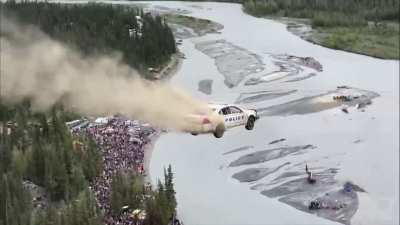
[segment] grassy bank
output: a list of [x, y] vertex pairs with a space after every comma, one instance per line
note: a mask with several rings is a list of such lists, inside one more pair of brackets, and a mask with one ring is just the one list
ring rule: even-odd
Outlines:
[[203, 35], [207, 33], [217, 32], [218, 30], [222, 29], [223, 26], [214, 22], [210, 20], [205, 19], [201, 19], [193, 17], [175, 14], [169, 14], [165, 16], [165, 18], [168, 23], [176, 24], [190, 28], [199, 36]]
[[290, 0], [279, 0], [281, 1], [269, 0], [258, 1], [250, 0], [246, 0], [243, 4], [244, 11], [252, 15], [257, 16], [277, 18], [285, 17], [306, 19], [305, 21], [312, 26], [313, 30], [308, 37], [303, 38], [318, 44], [331, 48], [343, 50], [385, 59], [400, 59], [399, 48], [399, 0], [392, 0], [388, 1], [378, 0], [371, 1], [363, 0]]
[[358, 27], [354, 28], [348, 27], [339, 27], [329, 28], [321, 27], [316, 29], [315, 35], [316, 43], [317, 43], [330, 48], [343, 50], [385, 59], [399, 59], [399, 27], [398, 24], [396, 28], [386, 28], [364, 27]]

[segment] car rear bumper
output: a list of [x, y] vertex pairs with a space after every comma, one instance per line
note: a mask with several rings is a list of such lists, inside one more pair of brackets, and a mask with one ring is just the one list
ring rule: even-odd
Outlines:
[[187, 132], [194, 134], [211, 133], [213, 133], [215, 130], [215, 126], [213, 126], [210, 122], [209, 124], [205, 124], [197, 125], [189, 129], [185, 130]]
[[204, 124], [202, 125], [200, 130], [202, 130], [199, 132], [204, 133], [210, 133], [214, 132], [215, 128], [211, 123], [207, 124]]

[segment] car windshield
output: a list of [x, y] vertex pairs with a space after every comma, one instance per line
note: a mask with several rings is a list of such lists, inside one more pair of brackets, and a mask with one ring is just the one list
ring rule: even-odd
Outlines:
[[241, 113], [242, 111], [242, 110], [236, 107], [232, 106], [230, 108], [230, 112], [233, 113]]

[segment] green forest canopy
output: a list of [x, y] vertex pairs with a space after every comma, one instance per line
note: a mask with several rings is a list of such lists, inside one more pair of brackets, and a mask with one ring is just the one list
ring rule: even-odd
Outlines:
[[150, 66], [157, 66], [166, 62], [170, 59], [171, 54], [176, 52], [175, 42], [172, 31], [163, 19], [159, 16], [153, 16], [149, 14], [145, 14], [142, 10], [129, 6], [119, 6], [93, 3], [80, 5], [76, 4], [60, 4], [41, 2], [22, 2], [9, 1], [0, 4], [2, 11], [5, 15], [15, 18], [21, 22], [38, 26], [42, 31], [53, 38], [62, 42], [80, 51], [83, 55], [88, 56], [96, 54], [107, 54], [111, 52], [117, 51], [122, 53], [123, 61], [135, 68], [142, 70]]
[[314, 18], [320, 16], [321, 14], [328, 19], [333, 20], [343, 21], [342, 24], [336, 24], [339, 25], [362, 25], [369, 21], [399, 21], [400, 17], [399, 6], [399, 0], [244, 0], [244, 10], [256, 16], [269, 15], [278, 15], [287, 17], [310, 18]]
[[[56, 105], [48, 112], [33, 112], [30, 105], [29, 101], [14, 105], [8, 105], [0, 104], [0, 225], [94, 225], [104, 224], [102, 212], [98, 208], [93, 193], [89, 188], [89, 184], [102, 170], [102, 162], [101, 151], [93, 140], [88, 136], [73, 137], [64, 123], [70, 120], [78, 118], [76, 114], [64, 110], [61, 105]], [[160, 181], [156, 190], [145, 192], [143, 177], [135, 174], [118, 173], [114, 176], [112, 184], [111, 204], [114, 214], [118, 214], [121, 207], [125, 205], [146, 210], [147, 216], [143, 225], [167, 225], [171, 216], [176, 210], [176, 203], [172, 170], [170, 165], [164, 174], [164, 184]], [[23, 183], [30, 182], [39, 188], [43, 188], [49, 201], [47, 206], [41, 209], [33, 204], [31, 192]], [[81, 144], [79, 149], [73, 146], [77, 140]]]

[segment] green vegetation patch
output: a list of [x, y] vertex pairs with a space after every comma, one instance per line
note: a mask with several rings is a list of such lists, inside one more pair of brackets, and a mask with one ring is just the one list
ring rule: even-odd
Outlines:
[[85, 56], [91, 56], [101, 54], [109, 54], [115, 52], [121, 53], [123, 61], [129, 65], [142, 71], [149, 66], [157, 66], [169, 61], [171, 55], [176, 52], [175, 41], [171, 29], [160, 16], [153, 16], [137, 8], [94, 3], [86, 4], [61, 4], [42, 2], [31, 2], [25, 1], [21, 2], [9, 1], [5, 3], [0, 3], [0, 8], [3, 16], [14, 18], [22, 23], [35, 25], [52, 38], [66, 44], [70, 47], [75, 49]]
[[205, 19], [201, 19], [193, 17], [176, 14], [169, 14], [165, 16], [165, 17], [168, 23], [175, 24], [191, 28], [196, 34], [201, 35], [211, 32], [215, 32], [223, 27], [222, 26], [222, 25], [216, 23], [210, 20]]
[[304, 23], [310, 23], [313, 29], [311, 35], [306, 35], [306, 39], [315, 43], [328, 47], [386, 59], [399, 59], [399, 18], [400, 20], [399, 0], [336, 0], [245, 0], [243, 4], [244, 11], [255, 16], [264, 16], [302, 18], [309, 20]]
[[386, 59], [400, 59], [399, 31], [397, 24], [397, 28], [381, 27], [362, 27], [354, 28], [348, 27], [322, 28], [318, 28], [316, 33], [314, 35], [313, 40], [317, 43], [330, 48], [338, 49]]
[[[65, 123], [71, 118], [76, 119], [76, 115], [64, 109], [60, 104], [56, 104], [49, 112], [33, 112], [29, 100], [16, 104], [5, 104], [0, 100], [0, 225], [93, 225], [103, 225], [105, 216], [103, 211], [98, 208], [93, 190], [89, 188], [89, 184], [94, 182], [103, 170], [103, 162], [100, 149], [92, 138], [86, 135], [72, 135]], [[168, 225], [171, 215], [176, 213], [176, 203], [172, 169], [170, 165], [164, 172], [164, 182], [159, 181], [157, 189], [147, 191], [142, 175], [120, 171], [113, 176], [111, 187], [111, 211], [114, 217], [120, 215], [122, 209], [127, 205], [131, 209], [144, 209], [147, 215], [142, 225]]]
[[[88, 189], [89, 184], [102, 170], [102, 160], [96, 144], [88, 137], [82, 137], [78, 139], [72, 136], [65, 124], [65, 120], [73, 115], [56, 105], [50, 112], [33, 112], [28, 101], [15, 105], [7, 104], [0, 104], [0, 190], [0, 224], [60, 224], [62, 219], [71, 225], [80, 224], [90, 219], [90, 223], [84, 224], [101, 224], [101, 214], [96, 208], [96, 204], [92, 194]], [[33, 193], [39, 188], [44, 190], [45, 195], [39, 199]], [[28, 188], [23, 185], [24, 182], [32, 183], [33, 187]], [[81, 211], [79, 215], [70, 216], [77, 209]], [[38, 206], [35, 200], [45, 205]], [[32, 209], [44, 209], [38, 212]], [[73, 200], [83, 200], [80, 203]], [[78, 142], [80, 147], [76, 148]], [[43, 221], [52, 221], [47, 223]]]

